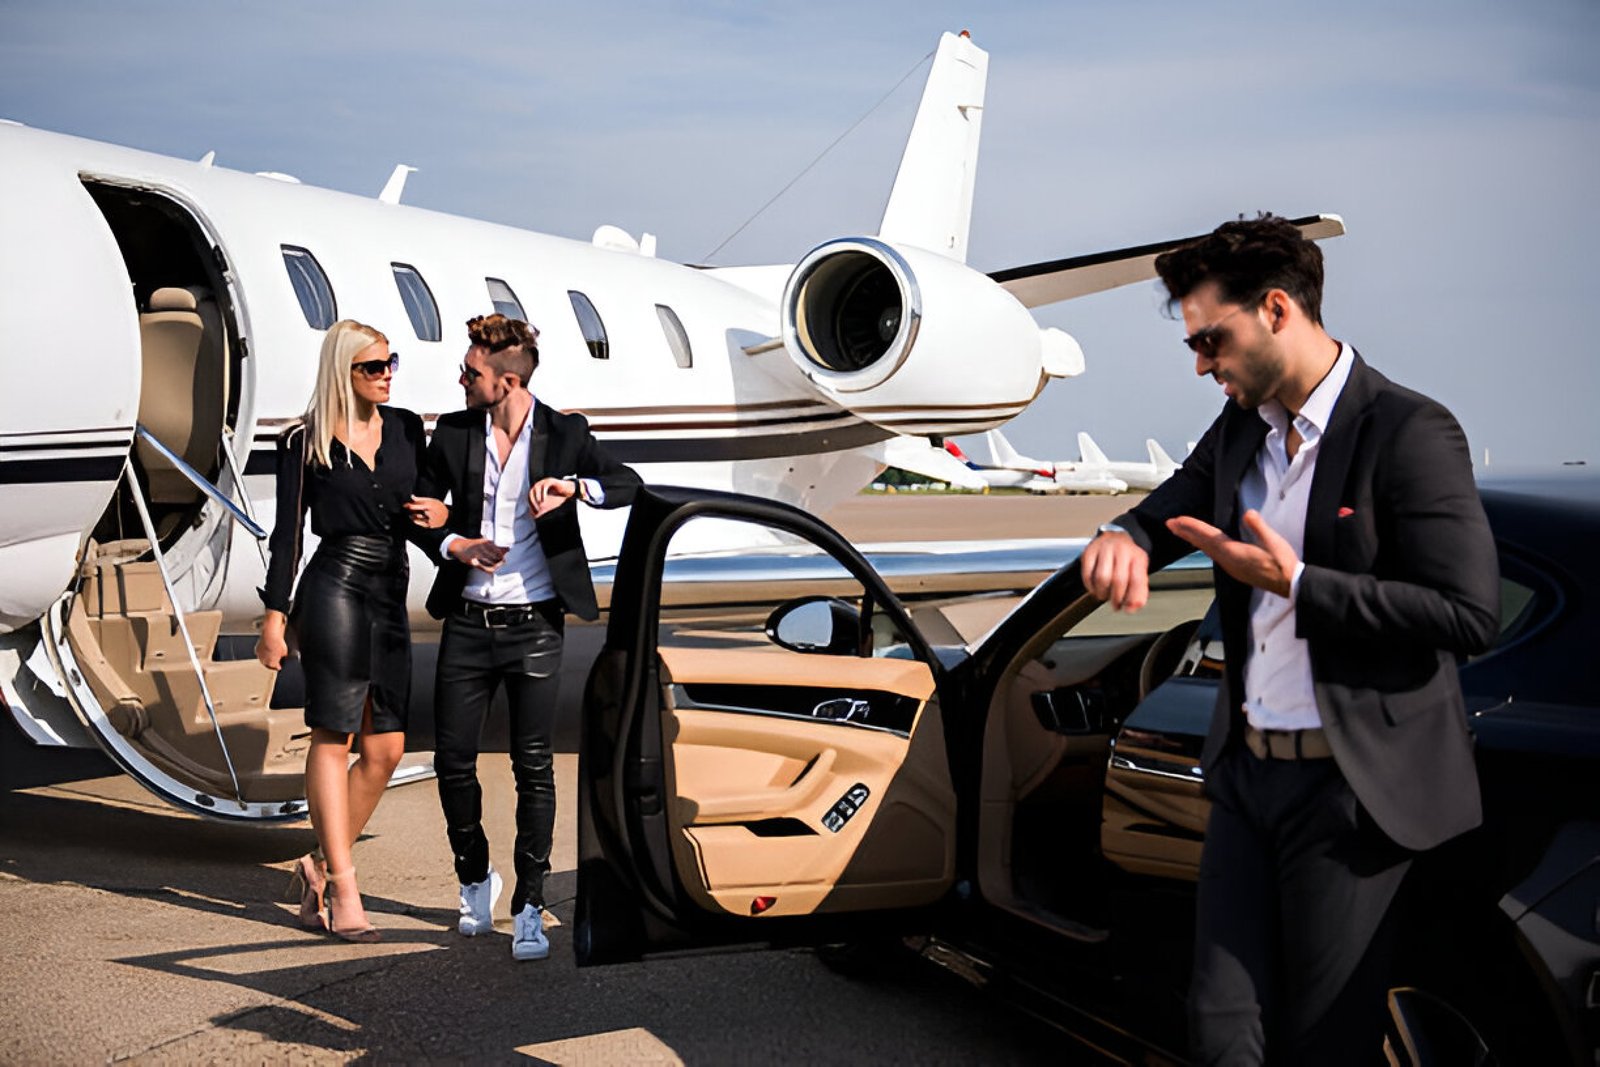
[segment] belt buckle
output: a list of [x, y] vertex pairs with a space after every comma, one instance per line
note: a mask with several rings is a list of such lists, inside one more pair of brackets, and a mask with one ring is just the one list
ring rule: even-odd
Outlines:
[[491, 629], [506, 628], [513, 624], [509, 617], [510, 609], [503, 605], [487, 606], [483, 612], [483, 620], [485, 627]]

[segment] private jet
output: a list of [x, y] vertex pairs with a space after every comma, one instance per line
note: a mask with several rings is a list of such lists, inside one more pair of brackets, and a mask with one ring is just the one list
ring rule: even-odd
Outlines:
[[[461, 404], [455, 376], [466, 318], [495, 310], [537, 323], [544, 357], [534, 387], [544, 403], [585, 413], [605, 446], [652, 481], [750, 493], [818, 513], [871, 480], [899, 441], [995, 428], [1026, 408], [1050, 380], [1081, 373], [1084, 353], [1068, 334], [1036, 323], [1029, 309], [1149, 278], [1165, 242], [984, 273], [965, 262], [989, 56], [964, 33], [941, 38], [878, 233], [828, 239], [790, 264], [705, 268], [658, 259], [654, 239], [603, 226], [585, 243], [403, 205], [407, 167], [402, 164], [375, 198], [315, 188], [282, 173], [230, 171], [208, 153], [192, 161], [5, 123], [0, 135], [0, 575], [0, 697], [29, 743], [61, 748], [98, 746], [151, 792], [190, 812], [236, 820], [296, 819], [303, 814], [303, 713], [249, 653], [265, 561], [260, 517], [273, 514], [275, 437], [304, 410], [323, 331], [343, 315], [376, 324], [406, 356], [393, 401], [432, 418]], [[625, 515], [585, 513], [585, 541], [599, 558], [616, 554]], [[432, 567], [413, 560], [412, 614], [419, 631], [431, 624], [420, 608]], [[69, 358], [71, 387], [39, 388], [40, 367]], [[1336, 215], [1297, 220], [1315, 238], [1344, 232]], [[62, 351], [63, 323], [94, 342]]]

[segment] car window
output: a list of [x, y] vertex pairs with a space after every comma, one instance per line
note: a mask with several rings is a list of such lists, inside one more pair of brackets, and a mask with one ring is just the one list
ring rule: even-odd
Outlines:
[[[844, 565], [815, 544], [764, 524], [720, 517], [694, 517], [674, 530], [667, 548], [658, 647], [771, 648], [774, 644], [769, 628], [776, 610], [804, 600], [831, 599], [848, 606], [858, 618], [857, 638], [849, 654], [894, 657], [910, 655], [906, 637], [893, 622], [875, 610], [865, 587]], [[790, 624], [798, 633], [818, 624], [819, 613], [810, 612]], [[818, 670], [826, 670], [825, 656], [819, 653]]]
[[838, 559], [804, 539], [756, 522], [702, 515], [674, 529], [668, 544], [655, 643], [669, 679], [675, 667], [693, 673], [694, 680], [673, 682], [672, 706], [826, 719], [905, 735], [911, 730], [919, 704], [912, 700], [842, 696], [837, 684], [862, 659], [914, 659], [908, 636], [875, 604], [867, 588]]
[[1534, 562], [1502, 545], [1500, 557], [1500, 620], [1499, 631], [1493, 646], [1480, 656], [1471, 657], [1471, 661], [1482, 660], [1516, 644], [1540, 628], [1555, 615], [1562, 603], [1558, 584]]

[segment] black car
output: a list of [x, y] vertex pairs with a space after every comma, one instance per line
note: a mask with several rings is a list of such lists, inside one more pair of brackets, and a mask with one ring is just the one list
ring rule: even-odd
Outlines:
[[[1073, 561], [1022, 597], [952, 596], [901, 579], [898, 597], [853, 546], [815, 518], [770, 500], [652, 487], [636, 502], [613, 582], [607, 640], [588, 682], [580, 765], [580, 865], [575, 947], [581, 965], [728, 942], [911, 945], [982, 980], [1111, 1057], [1139, 1063], [1181, 1059], [1195, 879], [1207, 813], [1197, 757], [1210, 719], [1222, 648], [1210, 619], [1210, 563], [1197, 556], [1153, 576], [1150, 605], [1130, 617], [1087, 597]], [[1559, 478], [1482, 485], [1503, 574], [1501, 636], [1492, 651], [1461, 666], [1484, 792], [1484, 826], [1420, 858], [1402, 896], [1403, 944], [1392, 981], [1390, 1046], [1400, 1062], [1600, 1063], [1600, 505], [1600, 478], [1581, 471]], [[720, 541], [770, 545], [741, 553], [699, 551]]]

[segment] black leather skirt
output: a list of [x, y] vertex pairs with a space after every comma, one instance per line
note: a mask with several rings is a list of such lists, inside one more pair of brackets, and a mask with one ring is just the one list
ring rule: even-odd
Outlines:
[[385, 536], [354, 536], [321, 541], [299, 582], [292, 617], [306, 679], [305, 724], [343, 733], [360, 733], [367, 697], [372, 699], [372, 733], [405, 730], [411, 677], [411, 650], [406, 598], [409, 568], [404, 541]]

